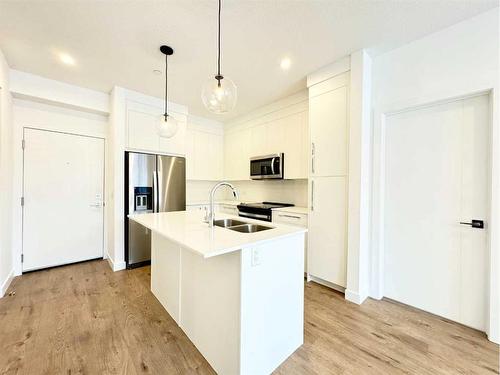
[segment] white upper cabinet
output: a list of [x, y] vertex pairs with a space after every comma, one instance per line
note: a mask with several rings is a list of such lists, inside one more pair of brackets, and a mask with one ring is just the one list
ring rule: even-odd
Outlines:
[[194, 141], [195, 135], [195, 131], [188, 126], [186, 132], [186, 180], [195, 180], [195, 163], [194, 159], [195, 151]]
[[161, 118], [162, 109], [154, 105], [150, 105], [128, 100], [126, 107], [127, 140], [126, 145], [128, 149], [146, 152], [177, 155], [184, 155], [186, 151], [186, 116], [182, 114], [170, 113], [178, 122], [178, 132], [171, 138], [163, 138], [158, 135], [158, 128]]
[[270, 151], [270, 147], [268, 147], [268, 136], [269, 126], [265, 124], [261, 124], [252, 127], [250, 133], [251, 146], [250, 147], [251, 153], [251, 157], [260, 156], [266, 155], [271, 153]]
[[309, 103], [309, 116], [311, 143], [311, 176], [342, 176], [347, 174], [348, 142], [348, 103], [347, 99], [348, 95], [347, 81], [348, 77], [346, 75], [342, 75], [325, 82], [323, 87], [316, 87], [324, 84], [321, 83], [312, 87]]
[[221, 180], [223, 177], [223, 165], [224, 139], [222, 131], [222, 126], [212, 126], [209, 124], [200, 125], [196, 124], [189, 124], [186, 135], [187, 180]]
[[307, 112], [301, 112], [284, 118], [280, 120], [284, 125], [284, 132], [282, 141], [282, 152], [284, 152], [284, 179], [302, 179], [307, 178], [308, 170], [307, 171], [308, 161], [308, 129]]
[[128, 147], [133, 149], [144, 150], [157, 151], [159, 144], [159, 140], [157, 132], [157, 125], [158, 121], [156, 117], [153, 115], [135, 110], [131, 109], [127, 111], [128, 137]]
[[229, 127], [225, 133], [224, 158], [224, 178], [230, 180], [249, 180], [249, 163], [251, 157], [262, 156], [284, 152], [284, 179], [306, 179], [308, 174], [309, 133], [308, 126], [308, 110], [306, 98], [302, 97], [293, 103], [271, 108], [263, 114], [245, 122]]
[[159, 150], [161, 153], [181, 155], [185, 155], [186, 151], [186, 131], [187, 125], [185, 116], [179, 116], [174, 113], [170, 114], [178, 120], [178, 129], [176, 134], [171, 138], [159, 137]]
[[251, 138], [252, 136], [251, 129], [243, 129], [235, 131], [230, 131], [225, 133], [224, 144], [224, 178], [230, 180], [249, 180], [249, 163], [251, 152]]

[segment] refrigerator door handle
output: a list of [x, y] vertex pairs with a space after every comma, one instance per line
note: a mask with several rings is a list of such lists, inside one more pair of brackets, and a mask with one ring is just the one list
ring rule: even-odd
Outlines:
[[153, 171], [153, 212], [157, 212], [159, 211], [158, 192], [158, 178], [157, 171]]

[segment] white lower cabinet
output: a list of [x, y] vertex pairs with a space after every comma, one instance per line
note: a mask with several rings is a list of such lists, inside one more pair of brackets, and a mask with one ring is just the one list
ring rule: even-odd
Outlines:
[[312, 276], [345, 288], [346, 284], [347, 246], [347, 213], [346, 209], [347, 181], [345, 176], [338, 177], [320, 177], [312, 178], [310, 182], [311, 205], [308, 219], [309, 223], [308, 242], [308, 274]]
[[[297, 226], [305, 228], [309, 227], [308, 226], [308, 214], [301, 214], [293, 212], [281, 211], [274, 211], [272, 215], [272, 223], [279, 223]], [[308, 254], [308, 237], [307, 232], [305, 236], [304, 251], [304, 272], [307, 273], [307, 269], [308, 265], [307, 266]]]

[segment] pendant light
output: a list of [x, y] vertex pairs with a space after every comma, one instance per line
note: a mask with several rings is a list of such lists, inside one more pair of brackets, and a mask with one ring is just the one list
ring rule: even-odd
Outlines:
[[209, 111], [217, 114], [221, 114], [229, 112], [235, 107], [237, 99], [237, 89], [232, 80], [226, 77], [221, 74], [221, 21], [220, 23], [221, 15], [221, 0], [218, 0], [218, 50], [217, 71], [217, 75], [206, 82], [202, 89], [202, 95], [201, 93], [202, 100], [205, 106]]
[[176, 133], [178, 129], [178, 125], [177, 120], [168, 114], [168, 56], [173, 54], [174, 50], [170, 47], [165, 45], [160, 46], [160, 50], [165, 56], [165, 101], [164, 114], [161, 116], [160, 121], [158, 128], [158, 132], [160, 137], [169, 138], [173, 137]]

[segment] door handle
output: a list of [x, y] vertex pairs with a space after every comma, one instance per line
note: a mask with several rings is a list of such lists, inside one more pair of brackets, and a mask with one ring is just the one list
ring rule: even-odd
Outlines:
[[484, 221], [482, 220], [478, 220], [472, 219], [470, 223], [466, 222], [460, 222], [460, 224], [464, 225], [468, 225], [474, 228], [476, 228], [480, 229], [484, 228]]
[[153, 212], [158, 212], [158, 189], [157, 191], [158, 183], [157, 172], [155, 171], [153, 171]]
[[311, 211], [314, 211], [314, 180], [312, 180], [311, 183]]

